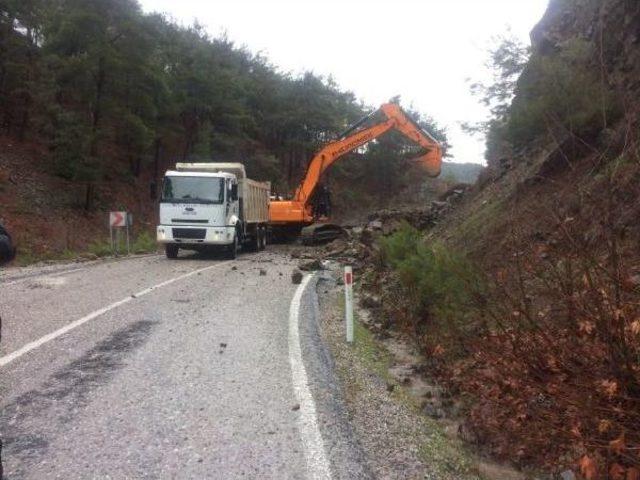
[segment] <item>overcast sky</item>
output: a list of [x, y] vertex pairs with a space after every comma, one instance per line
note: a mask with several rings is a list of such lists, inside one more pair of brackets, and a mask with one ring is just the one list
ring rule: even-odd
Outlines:
[[323, 75], [332, 75], [341, 87], [351, 91], [373, 107], [399, 94], [404, 104], [413, 106], [447, 127], [455, 162], [483, 162], [484, 140], [465, 135], [458, 126], [461, 121], [482, 120], [487, 113], [470, 94], [467, 79], [486, 79], [488, 74], [484, 66], [491, 38], [504, 32], [510, 27], [515, 35], [528, 43], [530, 31], [544, 13], [548, 0], [139, 0], [146, 12], [157, 11], [166, 13], [182, 24], [190, 24], [197, 19], [214, 37], [226, 32], [231, 40], [256, 52], [263, 52], [280, 70], [298, 73], [308, 69]]

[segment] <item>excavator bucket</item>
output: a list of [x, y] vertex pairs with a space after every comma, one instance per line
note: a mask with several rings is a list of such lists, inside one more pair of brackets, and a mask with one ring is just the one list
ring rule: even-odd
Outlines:
[[430, 151], [425, 154], [415, 158], [413, 161], [420, 165], [424, 169], [428, 176], [434, 178], [439, 176], [441, 172], [441, 158], [438, 152]]

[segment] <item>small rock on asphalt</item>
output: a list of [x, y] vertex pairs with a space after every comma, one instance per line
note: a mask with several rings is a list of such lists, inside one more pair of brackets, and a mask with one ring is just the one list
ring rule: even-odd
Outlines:
[[320, 270], [323, 268], [321, 263], [320, 260], [316, 259], [311, 261], [299, 264], [298, 268], [303, 271], [309, 271]]
[[303, 276], [302, 272], [298, 270], [294, 270], [294, 271], [292, 274], [292, 283], [295, 284], [301, 284], [303, 277]]

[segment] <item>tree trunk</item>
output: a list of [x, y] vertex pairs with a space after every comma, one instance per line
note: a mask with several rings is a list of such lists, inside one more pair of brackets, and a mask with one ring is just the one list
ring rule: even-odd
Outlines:
[[153, 177], [154, 181], [157, 181], [159, 174], [159, 166], [162, 147], [161, 138], [156, 138], [154, 145], [154, 156], [153, 173]]
[[91, 181], [86, 184], [85, 197], [84, 209], [87, 213], [93, 209], [94, 189], [94, 185]]
[[95, 77], [96, 94], [95, 98], [95, 102], [92, 113], [92, 136], [90, 150], [91, 156], [95, 157], [98, 153], [98, 142], [97, 135], [101, 119], [102, 112], [101, 107], [106, 77], [104, 57], [100, 57], [98, 64], [98, 71]]

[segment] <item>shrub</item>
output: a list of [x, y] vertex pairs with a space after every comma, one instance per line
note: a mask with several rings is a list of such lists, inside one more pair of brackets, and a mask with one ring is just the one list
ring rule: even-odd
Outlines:
[[157, 245], [156, 240], [148, 231], [142, 231], [136, 238], [131, 246], [132, 253], [136, 254], [149, 253], [157, 251]]
[[95, 240], [89, 245], [88, 250], [91, 253], [99, 257], [102, 257], [112, 255], [113, 253], [110, 243], [108, 241], [100, 240]]
[[[419, 231], [406, 224], [394, 234], [382, 240], [382, 250], [384, 261], [396, 272], [401, 287], [410, 307], [406, 312], [412, 312], [407, 320], [415, 331], [420, 334], [429, 329], [430, 339], [449, 341], [449, 347], [454, 350], [464, 348], [466, 334], [474, 330], [473, 314], [477, 312], [478, 300], [483, 298], [483, 282], [478, 271], [465, 256], [450, 250], [446, 245], [439, 243], [427, 243], [422, 237]], [[427, 348], [436, 346], [426, 344]]]

